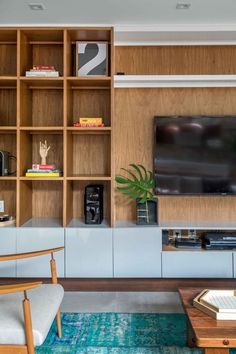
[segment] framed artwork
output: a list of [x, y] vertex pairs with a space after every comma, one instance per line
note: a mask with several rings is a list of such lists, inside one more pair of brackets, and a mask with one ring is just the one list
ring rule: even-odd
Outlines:
[[93, 76], [108, 76], [108, 42], [76, 42], [76, 75], [80, 77]]

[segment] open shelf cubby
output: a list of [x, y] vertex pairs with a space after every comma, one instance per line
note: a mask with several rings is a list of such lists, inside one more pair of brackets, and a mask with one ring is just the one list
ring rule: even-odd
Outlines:
[[68, 127], [73, 126], [73, 123], [78, 122], [80, 117], [102, 117], [104, 122], [105, 126], [111, 126], [111, 102], [110, 81], [109, 79], [101, 80], [91, 80], [75, 79], [73, 80], [68, 80], [67, 91], [67, 123]]
[[68, 227], [91, 227], [91, 225], [86, 225], [84, 222], [84, 199], [85, 187], [89, 185], [99, 184], [103, 186], [104, 190], [103, 199], [103, 211], [104, 209], [103, 221], [101, 225], [92, 225], [92, 227], [108, 227], [111, 222], [110, 208], [111, 200], [111, 185], [110, 181], [95, 180], [79, 181], [71, 180], [67, 180], [66, 190], [67, 200], [67, 204], [66, 223]]
[[34, 181], [30, 180], [21, 180], [20, 183], [20, 197], [21, 201], [20, 216], [20, 226], [27, 224], [29, 226], [40, 225], [40, 220], [42, 221], [40, 226], [53, 226], [57, 224], [61, 226], [63, 225], [62, 217], [63, 219], [63, 182], [54, 180], [45, 181], [37, 180]]
[[25, 71], [32, 69], [33, 65], [53, 65], [56, 71], [59, 71], [59, 75], [63, 77], [63, 30], [49, 29], [25, 29], [20, 32], [20, 56], [21, 60], [20, 65], [20, 75], [25, 76]]
[[6, 126], [12, 127], [16, 126], [17, 114], [16, 104], [17, 100], [16, 80], [12, 79], [8, 80], [5, 79], [0, 81], [0, 126], [8, 127]]
[[16, 217], [16, 194], [17, 196], [16, 187], [16, 181], [14, 180], [4, 180], [0, 179], [0, 200], [4, 200], [4, 213], [14, 217], [15, 219]]
[[20, 131], [20, 176], [25, 176], [26, 171], [31, 168], [32, 164], [39, 164], [41, 160], [39, 153], [40, 141], [43, 142], [47, 141], [48, 147], [50, 144], [50, 152], [48, 155], [47, 164], [55, 164], [57, 169], [63, 170], [63, 135], [61, 131], [55, 131], [47, 132], [49, 131], [29, 130]]
[[16, 76], [17, 74], [17, 30], [12, 29], [7, 29], [5, 30], [1, 30], [0, 35], [0, 77], [3, 76]]
[[20, 93], [21, 97], [20, 110], [20, 122], [21, 126], [46, 127], [54, 127], [63, 126], [63, 81], [55, 79], [47, 80], [33, 79], [25, 79], [21, 80]]
[[111, 61], [110, 59], [111, 55], [111, 51], [112, 33], [111, 28], [99, 28], [101, 29], [93, 28], [72, 28], [67, 30], [66, 35], [66, 43], [65, 43], [67, 54], [67, 60], [65, 72], [65, 76], [76, 76], [75, 67], [75, 62], [74, 57], [75, 59], [76, 45], [76, 41], [89, 42], [108, 42], [108, 63], [109, 61], [108, 70], [108, 76], [112, 75], [111, 74]]
[[67, 134], [67, 176], [72, 177], [87, 176], [89, 180], [89, 178], [94, 176], [107, 177], [111, 176], [111, 158], [110, 160], [111, 153], [110, 149], [111, 139], [110, 132], [106, 131], [100, 132], [101, 131], [93, 132], [68, 131]]

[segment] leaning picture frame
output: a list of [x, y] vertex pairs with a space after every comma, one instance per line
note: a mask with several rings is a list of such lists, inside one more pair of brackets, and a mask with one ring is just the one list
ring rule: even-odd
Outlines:
[[75, 59], [76, 66], [76, 76], [82, 77], [95, 76], [108, 76], [108, 42], [94, 42], [76, 41], [76, 61]]

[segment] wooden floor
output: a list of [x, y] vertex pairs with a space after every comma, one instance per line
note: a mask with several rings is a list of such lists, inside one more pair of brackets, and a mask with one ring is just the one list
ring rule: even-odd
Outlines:
[[[188, 287], [218, 288], [236, 288], [236, 280], [234, 279], [161, 279], [140, 279], [128, 278], [112, 279], [76, 278], [59, 278], [58, 281], [63, 286], [66, 291], [178, 291], [179, 288]], [[0, 284], [4, 284], [36, 281], [40, 278], [0, 278]], [[50, 278], [41, 279], [44, 283], [50, 282]]]

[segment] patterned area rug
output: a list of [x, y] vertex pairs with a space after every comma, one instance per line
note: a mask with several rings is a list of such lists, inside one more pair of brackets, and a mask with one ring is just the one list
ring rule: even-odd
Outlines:
[[[183, 314], [145, 314], [97, 313], [63, 313], [62, 317], [63, 339], [57, 338], [57, 330], [55, 320], [44, 343], [44, 344], [36, 348], [36, 354], [59, 354], [63, 353], [68, 354], [203, 354], [202, 350], [198, 349], [191, 349], [187, 347], [187, 335], [186, 316]], [[230, 354], [236, 354], [236, 349], [230, 351]]]
[[198, 349], [189, 349], [186, 345], [186, 316], [182, 314], [132, 314], [110, 313], [63, 313], [62, 317], [63, 339], [58, 339], [56, 329], [56, 323], [54, 322], [46, 339], [43, 345], [36, 348], [36, 354], [53, 354], [57, 353], [80, 354], [180, 354], [202, 354], [202, 351]]

